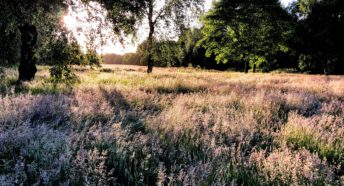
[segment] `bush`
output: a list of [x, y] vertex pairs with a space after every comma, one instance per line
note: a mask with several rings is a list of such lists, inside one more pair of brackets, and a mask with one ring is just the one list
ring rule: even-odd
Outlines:
[[88, 65], [92, 67], [94, 66], [96, 67], [100, 67], [102, 62], [102, 58], [97, 54], [95, 50], [88, 50], [87, 53], [86, 53], [84, 58], [85, 60], [84, 64]]
[[74, 62], [79, 60], [79, 52], [73, 49], [75, 49], [74, 45], [70, 45], [66, 39], [67, 38], [59, 38], [54, 41], [52, 49], [50, 52], [51, 59], [50, 59], [53, 66], [50, 70], [51, 77], [51, 81], [54, 83], [60, 83], [58, 82], [69, 83], [73, 83], [77, 81], [77, 77], [74, 73], [72, 69], [72, 64], [76, 63], [77, 62]]

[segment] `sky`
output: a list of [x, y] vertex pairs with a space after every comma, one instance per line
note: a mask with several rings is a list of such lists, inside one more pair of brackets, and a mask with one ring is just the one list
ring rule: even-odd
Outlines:
[[[134, 43], [130, 41], [125, 41], [124, 45], [119, 43], [113, 35], [111, 28], [107, 28], [104, 26], [104, 22], [101, 21], [98, 23], [93, 22], [88, 24], [79, 20], [81, 16], [82, 17], [88, 13], [83, 12], [80, 10], [70, 10], [68, 14], [64, 18], [64, 22], [66, 26], [73, 34], [76, 38], [79, 43], [83, 46], [85, 46], [87, 41], [89, 37], [84, 34], [81, 30], [85, 30], [101, 28], [101, 32], [103, 37], [103, 39], [96, 38], [95, 40], [99, 43], [102, 42], [102, 47], [98, 47], [97, 50], [98, 53], [106, 54], [111, 53], [121, 54], [128, 53], [136, 51], [136, 46], [145, 39], [147, 32], [145, 28], [138, 33], [141, 35], [139, 40]], [[213, 0], [206, 0], [206, 4], [205, 7], [207, 11], [211, 8], [211, 4]], [[295, 0], [281, 0], [281, 2], [285, 7]]]
[[294, 1], [295, 0], [281, 0], [281, 1], [284, 6], [288, 6], [290, 3]]

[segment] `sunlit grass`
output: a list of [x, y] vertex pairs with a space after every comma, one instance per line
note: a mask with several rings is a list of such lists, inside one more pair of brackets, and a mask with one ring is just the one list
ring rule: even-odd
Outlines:
[[[12, 184], [20, 176], [25, 183], [32, 184], [44, 179], [51, 183], [55, 181], [81, 185], [85, 184], [104, 185], [110, 184], [141, 185], [167, 184], [172, 185], [223, 185], [227, 184], [250, 185], [343, 185], [344, 109], [344, 78], [340, 76], [324, 76], [293, 74], [248, 74], [184, 68], [155, 68], [153, 74], [145, 74], [145, 67], [105, 65], [101, 68], [91, 69], [84, 67], [76, 67], [77, 83], [69, 85], [50, 83], [48, 67], [40, 67], [35, 80], [21, 85], [16, 84], [17, 73], [15, 69], [6, 69], [6, 77], [0, 81], [0, 142], [5, 145], [0, 146], [0, 168], [0, 182]], [[47, 131], [61, 137], [61, 142], [57, 136], [47, 140], [47, 144], [37, 138]], [[20, 169], [20, 165], [37, 167], [32, 172]], [[45, 161], [45, 156], [54, 150], [51, 160]], [[27, 150], [27, 154], [15, 152], [7, 149]], [[33, 143], [23, 143], [32, 136]], [[53, 171], [54, 166], [61, 166], [58, 172]], [[38, 170], [45, 170], [44, 174], [38, 176]], [[66, 143], [67, 147], [61, 150], [61, 145]], [[31, 153], [36, 154], [33, 161]]]
[[342, 167], [344, 164], [344, 149], [342, 137], [341, 137], [344, 133], [343, 128], [344, 130], [343, 122], [339, 119], [331, 116], [325, 115], [321, 117], [304, 118], [300, 118], [300, 116], [292, 115], [289, 121], [284, 128], [281, 136], [283, 141], [293, 148], [299, 149], [301, 148], [305, 148], [312, 152], [317, 153], [321, 158], [325, 159], [335, 165]]

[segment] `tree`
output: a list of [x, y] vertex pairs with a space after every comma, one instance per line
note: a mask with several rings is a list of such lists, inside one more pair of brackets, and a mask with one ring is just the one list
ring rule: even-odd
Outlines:
[[90, 65], [88, 66], [94, 67], [92, 66], [100, 67], [102, 62], [102, 58], [99, 56], [95, 50], [88, 50], [85, 55], [85, 64]]
[[311, 11], [312, 7], [316, 2], [316, 0], [298, 0], [292, 4], [292, 10], [294, 14], [300, 18], [298, 19], [303, 19], [307, 18], [309, 14]]
[[195, 62], [199, 62], [198, 60], [194, 61], [194, 57], [198, 55], [198, 48], [196, 45], [196, 44], [201, 38], [201, 33], [199, 29], [185, 29], [181, 34], [179, 37], [178, 42], [179, 48], [181, 48], [183, 54], [181, 64], [183, 66], [187, 66]]
[[197, 45], [198, 41], [202, 39], [202, 34], [200, 29], [194, 28], [192, 29], [185, 29], [179, 37], [178, 42], [179, 47], [183, 50], [183, 55], [181, 65], [186, 67], [187, 66], [191, 64], [195, 67], [209, 68], [213, 68], [215, 66], [211, 63], [214, 62], [212, 58], [206, 57], [204, 48]]
[[[205, 51], [203, 47], [197, 46], [197, 42], [202, 38], [202, 35], [200, 29], [195, 28], [182, 30], [177, 41], [173, 40], [153, 40], [153, 45], [151, 49], [151, 58], [154, 63], [158, 66], [165, 67], [187, 67], [191, 65], [195, 67], [210, 68], [221, 70], [225, 69], [227, 65], [219, 65], [215, 63], [213, 58], [209, 58], [205, 56]], [[133, 62], [138, 65], [147, 65], [147, 59], [149, 55], [147, 48], [148, 48], [148, 41], [146, 40], [139, 45], [135, 56], [140, 59]]]
[[202, 28], [203, 38], [198, 43], [205, 48], [207, 56], [215, 55], [218, 63], [245, 63], [245, 72], [247, 73], [250, 65], [254, 67], [258, 67], [265, 71], [270, 70], [277, 62], [277, 56], [289, 51], [289, 47], [286, 43], [287, 39], [292, 36], [291, 25], [292, 18], [282, 6], [278, 0], [259, 0], [255, 1], [247, 0], [221, 0], [213, 3], [213, 9], [206, 14], [202, 20], [204, 27]]
[[[148, 0], [148, 9], [147, 13], [149, 29], [148, 42], [148, 66], [147, 73], [151, 73], [153, 69], [153, 62], [151, 52], [152, 44], [155, 30], [159, 21], [164, 21], [168, 23], [173, 20], [179, 31], [185, 28], [185, 24], [188, 19], [190, 20], [190, 13], [198, 13], [196, 12], [191, 12], [192, 8], [198, 11], [203, 7], [204, 0], [172, 0], [162, 1], [152, 0]], [[157, 7], [156, 3], [163, 3], [162, 8], [157, 10], [153, 10]], [[179, 32], [176, 29], [175, 32]]]
[[[300, 55], [299, 63], [301, 70], [308, 71], [315, 73], [336, 74], [344, 74], [344, 56], [343, 52], [344, 44], [344, 2], [341, 0], [331, 0], [311, 1], [306, 7], [302, 8], [301, 4], [305, 1], [299, 0], [296, 4], [297, 12], [304, 12], [304, 16], [300, 18], [297, 33], [299, 50], [301, 54]], [[306, 8], [306, 12], [302, 11]]]
[[[20, 39], [16, 33], [17, 32], [13, 32], [9, 29], [6, 29], [4, 25], [6, 25], [0, 21], [1, 25], [0, 26], [0, 65], [3, 66], [13, 66], [16, 62], [20, 60], [20, 49], [19, 51], [20, 45]], [[1, 15], [0, 15], [1, 18], [3, 16]], [[1, 11], [0, 14], [2, 13]]]
[[152, 53], [154, 37], [158, 29], [164, 26], [170, 28], [174, 32], [178, 32], [186, 27], [185, 25], [189, 23], [193, 16], [198, 15], [202, 9], [204, 0], [134, 0], [128, 1], [98, 0], [108, 11], [108, 18], [114, 23], [114, 31], [117, 35], [128, 34], [136, 35], [138, 28], [145, 24], [143, 22], [146, 18], [149, 31], [147, 41], [148, 46], [147, 67], [148, 65], [147, 73], [151, 73], [153, 69], [153, 64]]
[[51, 79], [53, 83], [72, 83], [76, 81], [77, 79], [76, 75], [73, 72], [71, 66], [72, 64], [80, 62], [80, 54], [74, 44], [68, 44], [67, 38], [63, 36], [55, 39], [56, 40], [52, 43], [52, 47], [49, 52], [50, 60], [49, 58], [50, 63], [54, 64], [52, 68], [50, 69]]
[[179, 45], [179, 43], [173, 40], [166, 40], [158, 41], [154, 40], [152, 43], [152, 47], [148, 51], [149, 42], [146, 40], [138, 46], [137, 53], [140, 58], [141, 65], [142, 64], [147, 64], [147, 59], [150, 58], [150, 60], [158, 66], [163, 67], [176, 67], [181, 66], [182, 62], [183, 62], [184, 54], [183, 48]]
[[19, 76], [18, 81], [29, 81], [34, 79], [37, 70], [36, 65], [36, 55], [38, 36], [40, 31], [38, 27], [41, 24], [48, 21], [55, 26], [58, 25], [59, 15], [63, 15], [63, 12], [67, 6], [66, 2], [63, 0], [28, 0], [24, 1], [20, 0], [12, 0], [10, 1], [0, 1], [0, 6], [2, 9], [0, 15], [0, 30], [5, 33], [14, 37], [19, 31], [21, 39], [21, 45], [20, 49], [21, 57], [19, 68]]

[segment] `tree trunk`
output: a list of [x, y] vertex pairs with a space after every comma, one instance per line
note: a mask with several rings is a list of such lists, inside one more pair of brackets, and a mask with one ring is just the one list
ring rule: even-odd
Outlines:
[[149, 24], [149, 28], [148, 45], [148, 53], [147, 72], [148, 74], [153, 72], [153, 61], [152, 56], [153, 38], [155, 24], [153, 20], [153, 9], [154, 5], [152, 0], [150, 1], [149, 2], [148, 19]]
[[245, 64], [245, 73], [248, 73], [249, 69], [249, 63], [246, 59]]
[[21, 38], [21, 59], [18, 71], [19, 71], [19, 77], [18, 82], [25, 81], [29, 81], [33, 80], [37, 71], [36, 65], [35, 52], [37, 41], [37, 35], [38, 35], [36, 27], [32, 25], [27, 24], [21, 27], [20, 26]]
[[256, 73], [256, 64], [254, 64], [253, 69], [253, 73]]
[[148, 53], [147, 69], [147, 71], [148, 75], [149, 74], [153, 72], [153, 61], [151, 51], [151, 47], [152, 49], [151, 44], [149, 44]]

